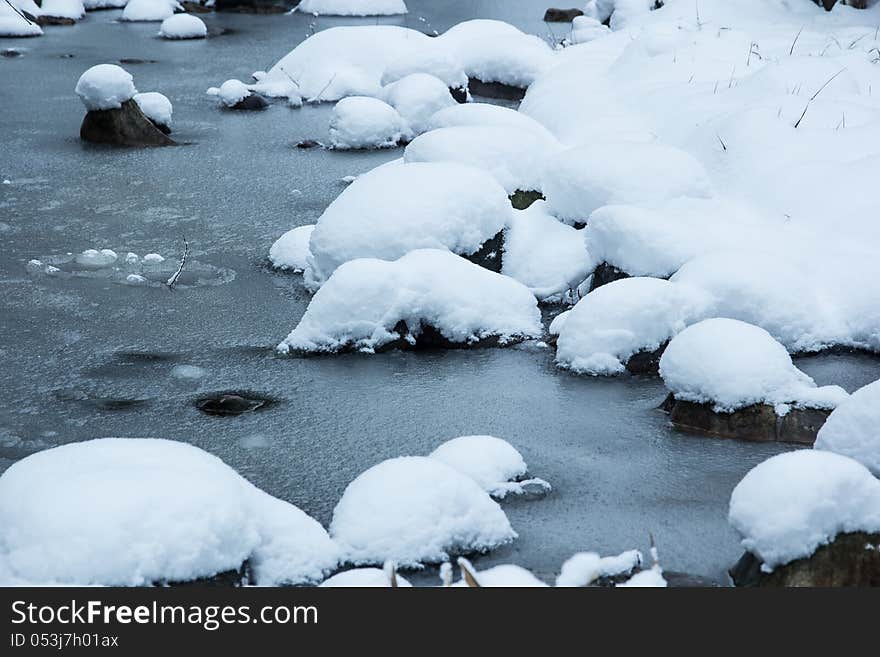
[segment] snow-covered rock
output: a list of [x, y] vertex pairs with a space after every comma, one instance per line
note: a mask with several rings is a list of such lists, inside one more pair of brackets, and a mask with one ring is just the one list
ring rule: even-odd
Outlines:
[[331, 203], [320, 217], [310, 241], [309, 277], [318, 285], [322, 284], [339, 265], [355, 258], [367, 257], [394, 260], [412, 250], [422, 248], [445, 248], [457, 254], [472, 254], [506, 226], [513, 212], [504, 189], [487, 172], [454, 163], [385, 164], [360, 176]]
[[315, 225], [305, 225], [293, 229], [287, 232], [274, 242], [269, 251], [269, 258], [273, 266], [280, 269], [288, 269], [302, 272], [307, 266], [307, 261], [309, 254], [309, 241]]
[[119, 20], [123, 21], [138, 22], [144, 22], [163, 21], [173, 15], [176, 9], [182, 9], [177, 0], [129, 0], [125, 7]]
[[560, 300], [569, 290], [576, 289], [587, 277], [596, 264], [585, 246], [583, 231], [560, 222], [546, 212], [546, 202], [536, 201], [526, 210], [514, 212], [505, 233], [502, 273], [515, 279], [527, 286], [539, 300], [547, 302]]
[[828, 451], [847, 456], [861, 463], [871, 471], [875, 476], [880, 477], [880, 381], [876, 381], [854, 392], [850, 397], [839, 404], [831, 414], [818, 433], [814, 448]]
[[332, 147], [338, 149], [367, 149], [396, 147], [398, 143], [410, 139], [411, 132], [408, 124], [393, 107], [381, 100], [364, 96], [349, 96], [336, 103], [330, 120], [329, 133]]
[[441, 80], [450, 89], [465, 90], [468, 85], [468, 78], [457, 58], [441, 46], [436, 46], [433, 41], [423, 47], [417, 48], [398, 59], [390, 62], [384, 69], [381, 76], [381, 86], [387, 86], [412, 74], [423, 73], [431, 75]]
[[170, 130], [172, 118], [173, 108], [172, 104], [168, 98], [162, 94], [157, 92], [146, 92], [144, 93], [137, 93], [133, 98], [145, 116], [158, 126], [166, 128]]
[[42, 16], [74, 20], [79, 20], [85, 16], [85, 9], [82, 0], [43, 0], [40, 9], [40, 15]]
[[729, 522], [742, 537], [742, 546], [763, 561], [762, 570], [768, 572], [793, 560], [809, 556], [819, 547], [833, 541], [838, 534], [853, 532], [880, 532], [880, 482], [863, 465], [848, 457], [821, 450], [801, 450], [775, 456], [754, 467], [734, 489], [730, 499]]
[[137, 91], [133, 83], [133, 77], [124, 69], [119, 66], [110, 64], [100, 64], [90, 68], [82, 74], [77, 83], [75, 90], [86, 107], [90, 111], [120, 108], [123, 103], [133, 98]]
[[641, 551], [635, 550], [630, 550], [615, 556], [603, 557], [594, 552], [584, 552], [576, 553], [562, 564], [561, 571], [556, 580], [556, 587], [586, 587], [603, 578], [611, 578], [629, 574], [641, 565], [642, 561]]
[[262, 492], [214, 456], [188, 444], [165, 440], [108, 438], [66, 445], [40, 452], [15, 463], [0, 476], [0, 560], [14, 576], [32, 584], [135, 585], [202, 578], [238, 568], [249, 559], [260, 584], [317, 582], [338, 563], [339, 551], [322, 527], [298, 508]]
[[[503, 564], [491, 567], [485, 570], [478, 571], [471, 566], [467, 560], [460, 558], [459, 563], [463, 563], [463, 568], [469, 568], [471, 576], [475, 579], [479, 587], [499, 587], [516, 588], [547, 587], [548, 585], [526, 569], [513, 564]], [[464, 577], [451, 585], [454, 587], [466, 587], [471, 586]]]
[[255, 89], [260, 85], [247, 85], [236, 79], [231, 79], [224, 82], [219, 88], [215, 87], [207, 89], [207, 94], [218, 97], [224, 107], [233, 110], [262, 110], [269, 104], [259, 93], [255, 93]]
[[571, 44], [574, 45], [590, 42], [605, 36], [610, 33], [611, 29], [594, 18], [586, 15], [575, 17], [572, 23], [572, 29], [568, 39]]
[[129, 0], [84, 0], [83, 4], [86, 10], [89, 11], [105, 9], [123, 9]]
[[87, 267], [93, 267], [97, 268], [106, 267], [116, 262], [118, 258], [118, 254], [111, 249], [87, 249], [75, 257], [75, 262], [79, 265]]
[[422, 249], [412, 251], [395, 261], [362, 258], [350, 261], [340, 266], [314, 296], [298, 325], [279, 346], [279, 351], [331, 352], [352, 348], [370, 352], [399, 340], [415, 345], [420, 340], [442, 341], [463, 346], [489, 340], [503, 344], [522, 338], [535, 338], [543, 334], [536, 299], [528, 289], [512, 279], [487, 270], [445, 250]]
[[526, 132], [534, 133], [541, 139], [548, 143], [552, 143], [556, 141], [555, 137], [544, 126], [528, 116], [513, 109], [493, 104], [474, 102], [454, 105], [441, 110], [434, 114], [429, 121], [428, 129], [464, 126], [484, 126], [508, 128], [521, 133]]
[[382, 93], [383, 99], [396, 110], [408, 124], [414, 134], [420, 134], [427, 129], [431, 117], [437, 112], [443, 109], [458, 104], [451, 95], [448, 86], [438, 78], [426, 73], [412, 73], [383, 88]]
[[709, 311], [711, 299], [699, 289], [658, 279], [634, 277], [613, 282], [594, 290], [581, 299], [559, 327], [556, 362], [560, 366], [579, 373], [602, 375], [623, 373], [631, 356], [641, 352], [654, 352], [690, 324], [704, 318]]
[[342, 550], [346, 560], [356, 564], [384, 563], [389, 558], [404, 567], [445, 561], [453, 554], [486, 551], [513, 540], [516, 535], [502, 509], [471, 479], [439, 461], [423, 457], [401, 457], [384, 461], [367, 470], [350, 483], [334, 510], [329, 532]]
[[[384, 569], [369, 567], [356, 568], [340, 572], [327, 579], [319, 585], [323, 588], [349, 588], [353, 587], [386, 588], [391, 587], [391, 575]], [[409, 581], [395, 573], [396, 587], [407, 588], [413, 587]]]
[[711, 403], [716, 412], [726, 413], [755, 404], [767, 404], [775, 407], [778, 415], [785, 415], [790, 405], [809, 408], [832, 409], [848, 397], [847, 393], [838, 386], [817, 387], [813, 380], [794, 366], [786, 349], [765, 330], [738, 320], [713, 317], [688, 327], [671, 340], [660, 360], [660, 374], [675, 399], [702, 404]]
[[527, 466], [521, 454], [509, 442], [496, 437], [483, 435], [457, 437], [442, 444], [428, 456], [446, 464], [476, 481], [490, 495], [503, 498], [509, 493], [522, 493], [522, 483], [515, 481], [527, 473]]
[[350, 16], [378, 16], [404, 14], [408, 13], [404, 0], [302, 0], [295, 10], [304, 13], [319, 15]]
[[189, 14], [183, 13], [173, 15], [163, 20], [160, 26], [159, 35], [167, 39], [177, 40], [178, 39], [198, 39], [207, 37], [207, 27], [203, 21], [196, 16]]
[[641, 571], [632, 576], [631, 578], [616, 586], [623, 587], [648, 588], [664, 588], [668, 586], [666, 579], [664, 578], [662, 568], [655, 564], [652, 568]]
[[26, 20], [19, 15], [14, 8], [3, 2], [0, 6], [0, 37], [33, 37], [42, 35], [43, 32], [39, 25], [32, 21]]

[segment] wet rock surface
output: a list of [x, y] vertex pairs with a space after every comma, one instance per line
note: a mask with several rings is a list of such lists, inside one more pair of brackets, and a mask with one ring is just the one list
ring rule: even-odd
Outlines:
[[667, 343], [652, 351], [641, 351], [634, 354], [629, 358], [625, 364], [626, 370], [632, 374], [639, 375], [653, 375], [659, 373], [659, 362]]
[[475, 264], [497, 273], [501, 273], [504, 247], [504, 230], [498, 232], [495, 236], [484, 242], [480, 249], [472, 254], [464, 255], [463, 257]]
[[196, 407], [205, 414], [217, 416], [236, 416], [266, 408], [275, 403], [274, 399], [251, 392], [241, 391], [231, 391], [212, 394], [196, 400]]
[[513, 207], [518, 210], [523, 210], [529, 208], [536, 200], [543, 200], [545, 198], [541, 192], [534, 190], [526, 191], [520, 190], [516, 190], [509, 198]]
[[615, 281], [630, 277], [629, 274], [604, 261], [598, 265], [594, 271], [591, 281], [590, 288], [590, 292], [602, 286]]
[[468, 78], [468, 89], [472, 95], [486, 98], [510, 101], [521, 101], [524, 97], [527, 90], [522, 87], [518, 87], [497, 82], [485, 82], [476, 78]]
[[576, 17], [583, 16], [584, 12], [580, 9], [576, 8], [565, 9], [555, 8], [548, 8], [545, 13], [543, 19], [546, 22], [572, 22]]
[[80, 128], [80, 136], [84, 141], [130, 147], [153, 147], [174, 145], [176, 143], [153, 124], [143, 113], [133, 100], [128, 100], [119, 108], [104, 110], [94, 110], [87, 113]]
[[252, 93], [247, 96], [235, 104], [229, 107], [230, 110], [247, 111], [258, 111], [266, 109], [269, 105], [268, 101], [261, 95], [256, 93]]

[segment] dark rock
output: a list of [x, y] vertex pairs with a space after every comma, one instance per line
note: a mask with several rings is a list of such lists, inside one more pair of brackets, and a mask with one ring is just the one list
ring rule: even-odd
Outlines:
[[641, 351], [632, 355], [625, 364], [625, 368], [632, 374], [639, 375], [651, 375], [659, 373], [659, 362], [668, 343], [665, 343], [653, 351]]
[[79, 136], [85, 141], [135, 147], [149, 147], [175, 145], [175, 142], [158, 129], [142, 112], [134, 100], [127, 100], [120, 108], [105, 110], [88, 111], [82, 123]]
[[395, 325], [393, 330], [401, 336], [399, 339], [387, 343], [376, 349], [377, 354], [397, 349], [411, 351], [425, 351], [455, 349], [495, 347], [500, 344], [499, 336], [490, 336], [476, 342], [468, 343], [454, 342], [443, 336], [441, 332], [431, 325], [422, 323], [416, 327], [410, 328], [406, 322], [402, 320]]
[[837, 0], [814, 0], [815, 4], [822, 6], [826, 11], [831, 11], [835, 4], [836, 4]]
[[493, 237], [485, 241], [478, 251], [472, 254], [462, 256], [466, 259], [493, 272], [500, 273], [502, 268], [502, 264], [504, 244], [504, 231], [502, 230]]
[[206, 6], [200, 2], [196, 2], [187, 0], [184, 0], [181, 4], [185, 11], [189, 13], [209, 13], [213, 11], [213, 8]]
[[126, 65], [135, 65], [156, 63], [156, 60], [147, 59], [131, 58], [122, 58], [117, 61], [121, 64]]
[[816, 435], [830, 413], [830, 410], [792, 407], [785, 416], [779, 417], [776, 413], [774, 407], [767, 404], [756, 404], [739, 409], [731, 413], [716, 412], [708, 402], [703, 404], [675, 399], [671, 393], [662, 404], [661, 409], [669, 414], [671, 422], [679, 428], [721, 437], [763, 442], [782, 442], [806, 445], [812, 445], [815, 441]]
[[225, 571], [216, 574], [212, 576], [198, 578], [193, 580], [160, 582], [159, 586], [176, 587], [231, 587], [235, 588], [246, 586], [254, 580], [252, 569], [249, 561], [245, 561], [238, 569]]
[[13, 58], [22, 56], [22, 53], [20, 51], [13, 49], [4, 49], [0, 54], [4, 57], [9, 58]]
[[508, 85], [498, 82], [485, 82], [475, 78], [469, 78], [468, 83], [468, 87], [472, 95], [488, 98], [503, 100], [520, 101], [524, 98], [526, 90], [525, 88]]
[[252, 393], [242, 392], [223, 392], [201, 398], [196, 401], [196, 407], [203, 412], [210, 415], [225, 416], [235, 416], [265, 408], [273, 403], [272, 399]]
[[311, 139], [307, 139], [301, 141], [296, 144], [296, 147], [300, 149], [307, 149], [318, 148], [322, 146], [320, 142]]
[[663, 575], [667, 582], [668, 588], [714, 588], [722, 586], [719, 582], [703, 576], [673, 571], [664, 571]]
[[512, 205], [515, 209], [522, 210], [526, 209], [533, 203], [538, 200], [543, 200], [545, 198], [541, 192], [534, 190], [529, 191], [517, 190], [509, 197]]
[[299, 0], [216, 0], [215, 7], [215, 11], [220, 12], [250, 13], [255, 14], [273, 14], [286, 13], [299, 4]]
[[76, 21], [70, 18], [53, 16], [41, 15], [36, 18], [36, 23], [41, 26], [65, 26], [74, 25]]
[[574, 8], [568, 9], [552, 8], [548, 8], [545, 13], [543, 20], [545, 22], [572, 22], [574, 18], [585, 15], [581, 9]]
[[254, 111], [258, 111], [266, 109], [270, 103], [261, 95], [256, 93], [250, 93], [250, 94], [228, 109], [233, 110]]
[[449, 87], [450, 93], [454, 100], [460, 104], [466, 103], [468, 98], [468, 89], [465, 87]]
[[853, 532], [839, 535], [830, 544], [819, 547], [812, 555], [775, 568], [772, 573], [762, 572], [762, 560], [747, 551], [729, 572], [735, 586], [744, 587], [880, 587], [880, 533]]
[[630, 275], [610, 264], [603, 262], [598, 265], [594, 271], [591, 279], [590, 292], [602, 286], [612, 282], [630, 277]]

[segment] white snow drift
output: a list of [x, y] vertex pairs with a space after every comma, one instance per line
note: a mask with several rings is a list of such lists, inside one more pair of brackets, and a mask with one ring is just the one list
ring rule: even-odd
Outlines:
[[564, 562], [556, 582], [556, 587], [585, 587], [604, 577], [612, 577], [626, 574], [631, 572], [642, 564], [642, 553], [637, 550], [630, 550], [615, 556], [603, 557], [594, 552], [583, 552], [577, 553]]
[[40, 14], [48, 17], [63, 18], [75, 20], [79, 20], [85, 16], [85, 8], [81, 0], [43, 0], [40, 9]]
[[176, 0], [129, 0], [124, 9], [120, 18], [121, 21], [142, 22], [163, 21], [173, 15], [176, 9], [183, 9]]
[[297, 7], [297, 11], [317, 15], [356, 16], [377, 16], [403, 14], [408, 13], [404, 0], [303, 0]]
[[[364, 567], [347, 570], [336, 574], [321, 583], [319, 587], [328, 588], [347, 588], [352, 587], [387, 588], [391, 587], [391, 574], [388, 570], [370, 567]], [[403, 588], [411, 588], [412, 586], [407, 580], [398, 574], [394, 574], [397, 586]]]
[[338, 149], [363, 149], [396, 147], [398, 143], [409, 139], [411, 134], [409, 125], [395, 108], [379, 99], [363, 96], [349, 96], [336, 103], [330, 120], [329, 131], [331, 147]]
[[288, 269], [300, 272], [306, 268], [309, 251], [309, 241], [315, 225], [305, 225], [293, 229], [287, 232], [274, 242], [269, 251], [269, 258], [273, 266], [280, 269]]
[[137, 93], [133, 98], [145, 116], [158, 125], [170, 128], [171, 124], [173, 109], [172, 104], [168, 98], [162, 94], [157, 92], [147, 92], [143, 93]]
[[43, 31], [35, 22], [26, 20], [19, 15], [15, 10], [4, 1], [0, 6], [0, 37], [33, 37], [42, 35]]
[[164, 19], [160, 26], [159, 35], [164, 38], [173, 40], [184, 39], [198, 39], [207, 37], [207, 28], [204, 22], [196, 16], [184, 13], [182, 14], [176, 14]]
[[833, 411], [819, 431], [813, 448], [837, 453], [855, 459], [869, 469], [875, 476], [880, 477], [880, 381], [876, 381], [856, 391]]
[[382, 98], [396, 110], [408, 124], [413, 134], [420, 134], [428, 128], [429, 121], [434, 114], [439, 111], [457, 104], [451, 95], [446, 83], [432, 75], [420, 72], [410, 74], [384, 87], [382, 91]]
[[75, 90], [86, 107], [89, 111], [119, 108], [122, 103], [132, 99], [137, 92], [134, 85], [132, 76], [122, 68], [116, 65], [108, 64], [101, 64], [92, 67], [82, 74], [77, 83]]

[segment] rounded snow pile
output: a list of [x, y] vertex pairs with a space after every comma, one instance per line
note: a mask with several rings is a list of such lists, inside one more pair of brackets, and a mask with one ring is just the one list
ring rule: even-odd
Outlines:
[[390, 559], [406, 567], [449, 560], [450, 554], [485, 551], [511, 541], [517, 536], [500, 506], [470, 478], [436, 460], [423, 457], [401, 457], [384, 461], [367, 470], [350, 483], [333, 512], [330, 533], [342, 550], [345, 559], [357, 564], [382, 563]]
[[707, 197], [711, 195], [711, 186], [707, 174], [700, 163], [686, 152], [656, 143], [607, 142], [569, 149], [557, 155], [544, 170], [543, 189], [552, 213], [562, 220], [585, 223], [592, 212], [605, 205], [621, 203], [635, 203], [659, 201], [682, 196]]
[[509, 442], [496, 437], [485, 435], [474, 435], [455, 438], [441, 444], [428, 457], [442, 462], [474, 480], [485, 491], [492, 494], [499, 489], [503, 490], [509, 482], [525, 474], [527, 470], [527, 466], [521, 454]]
[[137, 93], [133, 98], [144, 115], [154, 123], [161, 127], [170, 128], [171, 124], [173, 108], [169, 99], [161, 93], [155, 92]]
[[128, 1], [129, 0], [85, 0], [83, 4], [86, 10], [115, 9], [120, 9], [125, 7]]
[[317, 15], [353, 16], [378, 16], [404, 14], [408, 13], [404, 0], [304, 0], [296, 7], [299, 12]]
[[42, 35], [43, 32], [39, 25], [32, 21], [26, 21], [8, 4], [5, 1], [0, 4], [0, 37], [33, 37]]
[[[784, 414], [784, 405], [793, 404], [806, 407], [832, 409], [848, 396], [839, 386], [817, 387], [812, 379], [795, 367], [786, 349], [762, 328], [736, 320], [716, 318], [702, 321], [687, 328], [671, 340], [660, 361], [660, 373], [667, 387], [676, 399], [698, 403], [713, 403], [715, 412], [729, 412], [751, 405], [764, 403], [775, 406]], [[564, 324], [564, 331], [573, 323], [571, 318]]]
[[[367, 567], [352, 569], [338, 573], [321, 583], [319, 587], [328, 588], [345, 588], [356, 587], [385, 588], [391, 587], [390, 574], [385, 570], [377, 568]], [[397, 587], [408, 588], [413, 587], [407, 580], [396, 573]]]
[[576, 372], [594, 375], [606, 375], [622, 373], [629, 358], [639, 352], [655, 351], [689, 324], [703, 318], [709, 307], [709, 298], [698, 289], [653, 278], [626, 278], [599, 287], [580, 300], [559, 326], [556, 361], [558, 365]]
[[556, 142], [556, 137], [541, 124], [529, 116], [510, 108], [486, 103], [464, 103], [448, 107], [437, 112], [430, 119], [428, 128], [433, 130], [438, 128], [464, 126], [483, 126], [504, 127], [516, 130], [521, 133], [526, 132], [534, 133], [540, 138], [551, 143]]
[[880, 477], [880, 381], [876, 381], [856, 391], [833, 411], [819, 431], [813, 448], [837, 453], [852, 458], [866, 466], [875, 476]]
[[217, 458], [191, 445], [167, 440], [106, 438], [62, 446], [34, 454], [12, 465], [0, 478], [0, 569], [30, 583], [133, 585], [196, 579], [239, 568], [249, 558], [261, 585], [318, 581], [338, 563], [338, 549], [318, 523], [296, 507], [260, 491]]
[[413, 73], [383, 88], [382, 95], [383, 99], [397, 111], [407, 122], [414, 134], [419, 134], [426, 130], [432, 116], [437, 112], [443, 109], [457, 104], [450, 93], [448, 86], [438, 78], [432, 75], [424, 73]]
[[[522, 337], [537, 338], [543, 333], [536, 298], [517, 281], [485, 269], [445, 250], [422, 249], [413, 251], [395, 261], [361, 258], [341, 265], [314, 296], [298, 325], [279, 346], [279, 351], [333, 352], [348, 348], [372, 351], [398, 339], [415, 342], [425, 327], [431, 327], [452, 343], [465, 345], [496, 337], [502, 344]], [[406, 322], [407, 335], [399, 335], [398, 322]]]
[[810, 556], [818, 547], [832, 542], [839, 533], [880, 531], [880, 482], [861, 464], [847, 457], [821, 450], [801, 450], [775, 456], [753, 468], [734, 489], [730, 499], [729, 522], [742, 537], [742, 546], [764, 562], [763, 568], [770, 570], [793, 560]]
[[381, 100], [364, 96], [351, 96], [341, 100], [335, 105], [330, 121], [329, 133], [331, 146], [338, 149], [366, 149], [395, 147], [401, 141], [407, 140], [410, 136], [410, 131], [407, 123], [395, 109]]
[[210, 94], [219, 96], [222, 103], [228, 108], [232, 108], [252, 94], [251, 90], [242, 82], [236, 79], [231, 79], [226, 81], [218, 88], [212, 88], [207, 91]]
[[417, 163], [401, 165], [397, 164], [381, 166], [359, 177], [331, 203], [320, 217], [310, 241], [312, 282], [320, 285], [343, 263], [356, 258], [369, 257], [393, 260], [413, 250], [421, 248], [444, 248], [459, 254], [474, 254], [485, 241], [492, 238], [505, 227], [513, 211], [505, 191], [487, 172], [462, 165], [450, 163]]
[[85, 17], [85, 8], [81, 0], [43, 0], [40, 9], [40, 15], [48, 17], [70, 19], [75, 21]]
[[572, 44], [577, 44], [586, 43], [610, 34], [611, 30], [599, 21], [592, 17], [588, 16], [578, 16], [573, 19], [571, 33], [569, 39]]
[[124, 9], [120, 18], [121, 21], [140, 22], [163, 21], [174, 14], [175, 9], [181, 7], [176, 0], [129, 0]]
[[[518, 588], [541, 587], [549, 586], [528, 570], [513, 564], [502, 564], [482, 571], [471, 571], [474, 578], [480, 587], [513, 587]], [[464, 578], [452, 584], [456, 587], [466, 587], [470, 586]]]
[[158, 35], [168, 39], [198, 39], [207, 37], [207, 28], [204, 22], [199, 18], [193, 15], [184, 13], [170, 16], [162, 21]]
[[309, 251], [309, 241], [315, 225], [305, 225], [293, 229], [287, 232], [274, 242], [269, 251], [269, 258], [273, 266], [277, 268], [298, 271], [302, 271], [306, 268]]
[[122, 103], [132, 99], [137, 92], [131, 75], [120, 66], [109, 64], [100, 64], [90, 68], [82, 74], [77, 83], [75, 90], [88, 110], [93, 111], [113, 109], [121, 107]]
[[382, 73], [381, 80], [383, 87], [415, 73], [427, 73], [440, 79], [449, 89], [466, 89], [468, 84], [468, 78], [453, 54], [447, 52], [432, 41], [430, 44], [413, 51], [388, 64]]

